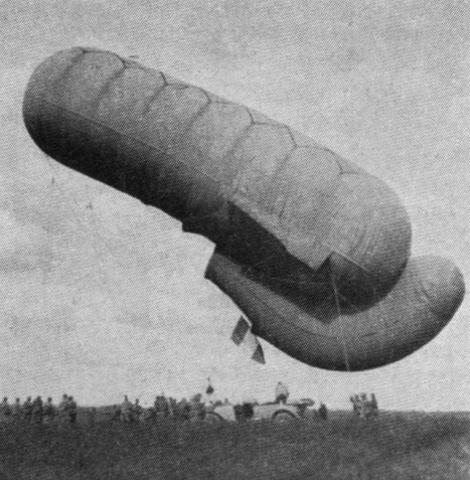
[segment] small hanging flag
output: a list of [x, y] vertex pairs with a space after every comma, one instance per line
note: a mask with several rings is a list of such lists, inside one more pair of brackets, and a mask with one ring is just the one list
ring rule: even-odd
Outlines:
[[232, 334], [231, 338], [234, 343], [239, 346], [241, 345], [249, 350], [251, 354], [251, 358], [261, 364], [265, 364], [264, 354], [260, 343], [258, 339], [251, 331], [251, 326], [247, 320], [242, 316], [241, 316]]

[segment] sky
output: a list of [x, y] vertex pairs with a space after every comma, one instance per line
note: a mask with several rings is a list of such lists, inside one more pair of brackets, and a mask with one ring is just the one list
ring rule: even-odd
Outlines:
[[161, 1], [85, 0], [1, 0], [0, 5], [0, 319], [0, 395], [12, 397], [39, 394], [57, 399], [66, 391], [84, 405], [118, 403], [126, 393], [148, 405], [160, 391], [180, 398], [204, 390], [210, 376], [217, 396], [238, 401], [246, 398], [271, 399], [278, 379], [287, 382], [292, 398], [308, 396], [325, 401], [331, 408], [347, 408], [351, 393], [375, 391], [382, 408], [414, 410], [470, 410], [469, 300], [467, 296], [454, 318], [432, 342], [402, 361], [372, 371], [353, 373], [330, 372], [304, 365], [262, 341], [267, 364], [258, 365], [229, 339], [240, 313], [232, 301], [202, 276], [214, 247], [201, 236], [181, 233], [181, 225], [166, 214], [56, 163], [42, 154], [27, 134], [21, 117], [22, 97], [33, 68], [55, 51], [75, 46], [92, 46], [138, 57], [140, 62], [260, 111], [295, 128], [384, 180], [399, 194], [410, 215], [413, 227], [412, 255], [435, 254], [454, 259], [466, 279], [470, 278], [470, 30], [469, 1], [455, 0], [312, 1], [184, 0]]

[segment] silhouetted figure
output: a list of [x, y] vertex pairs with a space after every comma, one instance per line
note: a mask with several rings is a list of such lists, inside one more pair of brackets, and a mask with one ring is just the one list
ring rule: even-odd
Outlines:
[[20, 398], [16, 398], [15, 402], [12, 408], [12, 419], [14, 423], [20, 423], [20, 422], [22, 418], [22, 407], [20, 402]]
[[355, 399], [355, 396], [351, 396], [350, 399], [351, 404], [352, 402], [353, 413], [356, 415], [358, 415], [358, 407], [357, 403]]
[[115, 404], [114, 406], [113, 404], [113, 409], [111, 419], [113, 421], [119, 421], [121, 418], [121, 408], [119, 405]]
[[134, 405], [132, 406], [131, 413], [131, 421], [140, 422], [143, 415], [143, 407], [140, 405], [138, 397], [135, 401]]
[[168, 406], [168, 415], [169, 417], [174, 419], [177, 417], [177, 413], [178, 403], [176, 399], [172, 397], [166, 398], [168, 397], [163, 397], [166, 399]]
[[47, 401], [44, 405], [43, 410], [43, 420], [44, 424], [49, 424], [53, 422], [54, 420], [56, 411], [55, 410], [55, 406], [53, 405], [52, 398], [48, 397]]
[[177, 405], [178, 419], [184, 421], [190, 420], [191, 406], [188, 401], [184, 397]]
[[76, 423], [77, 415], [77, 404], [73, 396], [69, 396], [68, 399], [68, 411], [69, 421], [72, 425]]
[[42, 424], [43, 418], [43, 402], [41, 396], [39, 396], [33, 401], [32, 416], [32, 423], [37, 424]]
[[27, 423], [31, 423], [32, 419], [33, 410], [33, 406], [32, 397], [30, 396], [29, 395], [23, 405], [23, 420]]
[[121, 405], [121, 421], [125, 423], [127, 423], [131, 422], [132, 418], [132, 403], [128, 400], [128, 396], [126, 395], [125, 395], [123, 403]]
[[63, 394], [62, 399], [58, 406], [58, 415], [60, 424], [67, 424], [69, 421], [69, 399], [67, 394]]
[[360, 418], [366, 418], [369, 416], [370, 412], [370, 405], [366, 393], [362, 393], [360, 396], [359, 415]]
[[378, 403], [374, 392], [373, 394], [372, 392], [371, 397], [370, 403], [371, 415], [374, 416], [378, 416]]
[[162, 394], [163, 395], [156, 396], [154, 404], [155, 416], [157, 420], [159, 419], [166, 418], [170, 416], [171, 405], [169, 400]]
[[279, 381], [276, 386], [275, 391], [275, 402], [279, 404], [286, 404], [289, 394], [288, 388], [287, 387], [283, 382]]
[[12, 409], [8, 402], [8, 397], [4, 397], [2, 402], [0, 404], [0, 422], [10, 422], [11, 420]]
[[327, 420], [328, 416], [328, 410], [325, 404], [322, 402], [318, 410], [319, 415], [322, 420]]
[[201, 420], [204, 418], [205, 414], [205, 406], [203, 402], [202, 401], [202, 396], [199, 392], [191, 398], [190, 403], [190, 420], [192, 421], [196, 421]]

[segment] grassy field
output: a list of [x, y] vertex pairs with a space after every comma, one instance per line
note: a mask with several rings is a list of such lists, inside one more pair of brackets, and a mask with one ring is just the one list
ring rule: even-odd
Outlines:
[[83, 421], [74, 426], [46, 425], [31, 426], [6, 424], [0, 426], [0, 479], [68, 479], [132, 480], [161, 479], [280, 479], [284, 480], [327, 479], [470, 479], [470, 418], [468, 414], [383, 413], [378, 419], [362, 420], [354, 417], [349, 413], [333, 412], [329, 420], [296, 421], [290, 424], [274, 424], [267, 422], [211, 425], [201, 424], [123, 424], [105, 421], [90, 425]]

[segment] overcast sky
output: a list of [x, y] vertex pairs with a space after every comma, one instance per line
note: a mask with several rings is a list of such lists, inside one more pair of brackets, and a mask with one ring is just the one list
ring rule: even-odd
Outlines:
[[263, 342], [267, 365], [259, 366], [229, 340], [240, 313], [228, 297], [202, 277], [214, 246], [201, 237], [182, 233], [180, 224], [163, 213], [59, 165], [41, 153], [26, 133], [20, 113], [24, 87], [35, 66], [54, 51], [78, 45], [109, 49], [125, 55], [138, 55], [141, 62], [251, 107], [292, 126], [382, 178], [399, 193], [410, 214], [413, 226], [413, 254], [437, 254], [454, 259], [468, 282], [470, 271], [470, 31], [469, 3], [459, 0], [290, 1], [258, 0], [86, 1], [0, 0], [0, 279], [0, 395], [10, 396], [74, 394], [81, 404], [119, 403], [125, 393], [149, 403], [161, 391], [178, 397], [202, 390], [209, 375], [219, 396], [239, 400], [246, 396], [271, 399], [276, 381], [284, 378], [294, 396], [320, 397], [331, 406], [347, 407], [350, 393], [375, 390], [383, 407], [398, 409], [470, 409], [469, 350], [469, 306], [468, 296], [450, 324], [427, 346], [396, 364], [363, 373], [336, 373], [305, 366]]

